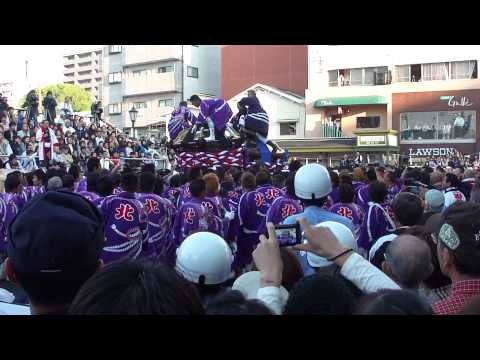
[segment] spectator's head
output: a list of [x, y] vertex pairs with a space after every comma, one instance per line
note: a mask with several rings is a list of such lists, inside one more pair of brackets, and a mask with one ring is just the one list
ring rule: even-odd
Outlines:
[[282, 189], [285, 185], [285, 178], [283, 174], [279, 173], [272, 175], [272, 185], [277, 188], [280, 189]]
[[45, 178], [45, 174], [43, 170], [39, 169], [37, 171], [36, 169], [33, 173], [32, 181], [34, 186], [41, 186], [44, 184]]
[[373, 181], [369, 183], [368, 189], [370, 198], [372, 202], [380, 204], [384, 203], [388, 194], [388, 190], [385, 184], [381, 182], [377, 181]]
[[387, 185], [390, 185], [395, 183], [396, 181], [396, 177], [394, 172], [388, 171], [387, 171], [384, 176], [384, 180]]
[[324, 166], [317, 164], [309, 164], [300, 168], [296, 173], [294, 183], [296, 197], [300, 199], [307, 206], [316, 206], [321, 207], [325, 202], [327, 195], [332, 191], [332, 184], [328, 170]]
[[432, 190], [428, 190], [425, 194], [425, 205], [426, 203], [427, 210], [435, 213], [439, 213], [443, 210], [445, 201], [444, 193], [440, 191], [435, 189], [430, 189]]
[[462, 180], [464, 177], [464, 168], [462, 167], [456, 167], [455, 169], [454, 167], [453, 174], [460, 180]]
[[362, 315], [433, 315], [433, 312], [429, 304], [424, 301], [413, 290], [380, 290], [378, 292], [364, 296], [358, 304], [356, 308], [355, 314]]
[[192, 167], [194, 168], [190, 168], [189, 173], [189, 181], [193, 181], [193, 180], [202, 178], [203, 175], [202, 170], [200, 167]]
[[175, 270], [187, 280], [197, 285], [203, 298], [209, 293], [215, 293], [219, 291], [224, 283], [231, 278], [231, 266], [233, 262], [233, 256], [230, 248], [223, 238], [215, 234], [208, 232], [198, 232], [188, 236], [182, 243], [177, 251]]
[[112, 195], [115, 187], [114, 181], [111, 175], [105, 174], [107, 175], [102, 175], [97, 179], [96, 184], [96, 191], [99, 196], [104, 197]]
[[340, 178], [336, 171], [329, 171], [329, 174], [331, 182], [333, 187], [338, 187], [338, 186], [340, 182]]
[[291, 291], [285, 307], [284, 315], [342, 315], [350, 314], [355, 304], [354, 298], [351, 292], [344, 283], [337, 278], [327, 275], [314, 274], [303, 278], [297, 282]]
[[241, 176], [241, 185], [245, 192], [246, 191], [251, 191], [255, 189], [256, 185], [256, 177], [252, 173], [247, 171]]
[[153, 164], [144, 164], [141, 169], [141, 172], [148, 172], [155, 173], [155, 165]]
[[359, 182], [361, 182], [365, 181], [365, 174], [363, 169], [359, 167], [358, 167], [353, 170], [353, 180]]
[[21, 173], [17, 171], [15, 171], [10, 173], [6, 176], [4, 184], [6, 194], [7, 193], [12, 193], [10, 194], [16, 193], [20, 194], [23, 190], [22, 179]]
[[121, 186], [123, 190], [130, 193], [134, 193], [138, 191], [139, 182], [138, 178], [136, 174], [132, 172], [126, 172], [122, 175], [121, 180]]
[[287, 177], [285, 181], [286, 191], [287, 195], [292, 196], [290, 197], [295, 197], [295, 187], [294, 183], [295, 179], [295, 173], [290, 173]]
[[97, 271], [102, 267], [100, 258], [104, 243], [104, 238], [101, 213], [94, 206], [80, 196], [69, 192], [48, 192], [37, 196], [28, 203], [12, 222], [7, 232], [7, 249], [8, 257], [5, 264], [5, 270], [10, 281], [16, 282], [25, 290], [30, 300], [32, 314], [65, 312], [81, 286]]
[[178, 174], [177, 174], [170, 177], [169, 182], [169, 186], [173, 188], [177, 188], [181, 186], [181, 176]]
[[145, 193], [152, 193], [155, 187], [155, 182], [156, 178], [154, 173], [152, 172], [142, 172], [140, 175], [140, 192]]
[[101, 168], [100, 164], [100, 160], [97, 158], [89, 158], [87, 162], [87, 172], [96, 172], [100, 170]]
[[193, 197], [198, 198], [203, 198], [205, 195], [206, 189], [206, 185], [204, 180], [202, 179], [196, 179], [190, 182], [190, 191]]
[[266, 171], [264, 170], [262, 170], [258, 172], [256, 176], [256, 182], [257, 186], [261, 186], [271, 184], [271, 178], [270, 174]]
[[97, 182], [99, 178], [99, 173], [94, 172], [87, 174], [87, 191], [92, 192], [96, 192], [97, 190]]
[[422, 201], [419, 196], [407, 192], [403, 192], [398, 194], [392, 202], [391, 206], [394, 214], [394, 219], [397, 226], [413, 226], [419, 223], [422, 217], [423, 211], [423, 205]]
[[273, 315], [269, 308], [260, 301], [253, 299], [250, 300], [246, 299], [242, 293], [236, 290], [232, 290], [219, 295], [210, 301], [206, 309], [206, 314], [209, 315]]
[[63, 187], [68, 190], [73, 192], [75, 187], [75, 180], [73, 176], [68, 174], [66, 175], [64, 175], [62, 179]]
[[354, 199], [355, 193], [353, 188], [351, 184], [345, 183], [339, 184], [338, 191], [340, 202], [345, 203], [352, 203]]
[[198, 107], [200, 107], [201, 101], [200, 97], [197, 95], [192, 95], [189, 100], [193, 106]]
[[63, 187], [63, 183], [61, 177], [57, 176], [54, 176], [50, 178], [47, 183], [47, 190], [50, 191], [55, 191], [60, 189]]
[[427, 244], [419, 238], [411, 235], [401, 235], [394, 239], [387, 248], [385, 254], [385, 260], [382, 264], [382, 270], [399, 284], [403, 288], [409, 288], [414, 289], [418, 288], [422, 285], [423, 281], [430, 277], [433, 271], [433, 267], [431, 259], [431, 252]]
[[92, 276], [80, 289], [70, 308], [70, 314], [77, 315], [200, 315], [204, 313], [201, 300], [194, 286], [183, 279], [170, 268], [164, 265], [147, 264], [139, 261], [124, 261], [110, 264], [101, 271]]
[[288, 168], [290, 173], [294, 173], [300, 169], [303, 165], [299, 160], [292, 160], [289, 164]]
[[205, 175], [204, 175], [203, 179], [205, 182], [206, 190], [206, 194], [212, 195], [216, 195], [218, 192], [220, 188], [220, 184], [218, 176], [214, 173], [210, 173]]
[[446, 187], [457, 187], [460, 185], [460, 181], [458, 177], [455, 175], [450, 173], [445, 175], [445, 181]]
[[377, 180], [377, 177], [375, 169], [376, 168], [370, 167], [367, 170], [365, 175], [366, 175], [368, 182], [373, 182]]
[[442, 216], [442, 224], [439, 230], [435, 232], [434, 237], [437, 244], [437, 253], [441, 270], [447, 276], [454, 282], [460, 278], [464, 279], [469, 277], [474, 278], [480, 277], [480, 205], [468, 201], [463, 203], [455, 203], [445, 210]]
[[285, 247], [280, 247], [280, 254], [282, 259], [283, 267], [282, 281], [282, 285], [288, 292], [292, 289], [296, 282], [298, 282], [304, 275], [303, 270], [297, 256], [294, 252], [289, 249]]

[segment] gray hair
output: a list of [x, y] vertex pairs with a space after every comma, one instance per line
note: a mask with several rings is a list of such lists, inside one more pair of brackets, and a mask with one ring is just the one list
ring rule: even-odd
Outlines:
[[411, 235], [402, 235], [394, 239], [387, 248], [385, 255], [386, 262], [394, 278], [401, 284], [402, 288], [417, 288], [421, 282], [427, 279], [431, 274], [433, 270], [431, 250], [424, 240]]
[[63, 183], [61, 178], [57, 176], [54, 176], [48, 180], [47, 186], [47, 190], [52, 191], [57, 190], [63, 187]]

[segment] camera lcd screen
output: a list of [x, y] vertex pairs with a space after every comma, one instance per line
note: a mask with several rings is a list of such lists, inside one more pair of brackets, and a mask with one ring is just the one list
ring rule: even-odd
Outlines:
[[276, 236], [280, 246], [292, 246], [301, 243], [301, 237], [300, 226], [298, 223], [291, 225], [276, 225], [275, 228]]

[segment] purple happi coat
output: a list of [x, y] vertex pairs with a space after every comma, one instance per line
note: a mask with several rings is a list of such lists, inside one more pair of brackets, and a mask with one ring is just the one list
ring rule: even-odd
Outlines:
[[396, 195], [402, 191], [402, 187], [401, 184], [395, 183], [391, 184], [393, 185], [388, 186], [387, 203], [391, 204], [391, 203], [396, 196]]
[[94, 201], [93, 199], [92, 204], [98, 208], [99, 209], [100, 209], [102, 204], [103, 204], [103, 201], [108, 197], [99, 197], [101, 196], [97, 197]]
[[87, 191], [87, 181], [86, 177], [83, 177], [79, 182], [75, 183], [75, 185], [74, 192], [79, 193], [77, 192]]
[[174, 221], [176, 209], [170, 201], [152, 193], [140, 193], [136, 197], [143, 205], [147, 214], [148, 224], [148, 237], [146, 245], [144, 248], [144, 257], [151, 259], [156, 259], [162, 248], [168, 240]]
[[364, 218], [361, 228], [360, 236], [358, 239], [358, 247], [365, 250], [369, 250], [373, 243], [381, 237], [395, 231], [395, 225], [391, 217], [388, 213], [388, 209], [386, 208], [386, 204], [380, 204], [369, 202], [367, 211]]
[[91, 202], [92, 202], [99, 198], [99, 196], [95, 193], [87, 191], [82, 191], [78, 192], [78, 194], [85, 198]]
[[113, 195], [117, 195], [123, 192], [124, 191], [120, 188], [122, 187], [116, 187], [115, 189], [114, 187], [113, 194]]
[[180, 193], [180, 189], [178, 188], [177, 188], [166, 186], [166, 187], [163, 191], [161, 197], [168, 200], [175, 206], [176, 206], [178, 197]]
[[235, 256], [235, 264], [240, 267], [243, 267], [251, 263], [252, 259], [252, 253], [259, 241], [259, 235], [258, 230], [261, 224], [265, 221], [265, 217], [268, 210], [269, 206], [262, 192], [254, 190], [243, 194], [239, 201], [238, 210], [238, 225], [239, 225], [237, 241], [237, 252]]
[[340, 201], [337, 187], [333, 186], [331, 191], [327, 197], [327, 199], [322, 207], [323, 209], [328, 211], [331, 206], [332, 206]]
[[190, 190], [190, 183], [185, 183], [187, 184], [182, 185], [179, 190], [180, 191], [177, 199], [177, 203], [176, 206], [178, 210], [184, 203], [185, 203], [191, 200], [192, 198], [192, 196]]
[[195, 119], [195, 123], [205, 124], [208, 121], [206, 120], [209, 116], [211, 118], [214, 124], [216, 129], [221, 130], [225, 129], [227, 123], [230, 119], [232, 117], [233, 113], [230, 107], [227, 102], [223, 99], [207, 99], [201, 101], [200, 107], [200, 111], [199, 116]]
[[370, 201], [369, 189], [369, 185], [367, 184], [358, 188], [358, 190], [356, 198], [356, 203], [366, 211], [368, 208], [368, 204]]
[[134, 193], [123, 192], [118, 195], [112, 195], [105, 198], [100, 208], [104, 221], [104, 228], [106, 243], [102, 255], [102, 259], [106, 264], [116, 260], [133, 259], [140, 257], [145, 243], [148, 237], [148, 226], [147, 215], [143, 205], [137, 198]]
[[1, 205], [2, 209], [0, 212], [1, 220], [2, 221], [1, 226], [2, 231], [0, 235], [1, 237], [0, 253], [5, 252], [6, 250], [6, 241], [7, 229], [9, 225], [15, 217], [22, 209], [25, 205], [27, 201], [25, 193], [0, 193], [0, 198], [2, 201]]
[[339, 202], [330, 207], [329, 211], [344, 217], [352, 221], [354, 228], [354, 234], [356, 239], [358, 239], [360, 235], [361, 231], [361, 227], [365, 216], [365, 212], [362, 207], [354, 203], [341, 203]]
[[288, 217], [292, 215], [298, 214], [303, 212], [303, 208], [300, 202], [292, 197], [288, 195], [282, 195], [274, 200], [267, 212], [265, 219], [261, 224], [258, 230], [258, 233], [267, 235], [268, 233], [266, 225], [269, 221], [275, 225], [280, 224]]
[[352, 181], [352, 186], [354, 190], [355, 193], [357, 193], [360, 188], [366, 184], [364, 182]]
[[235, 190], [227, 192], [227, 196], [230, 211], [234, 211], [236, 212], [238, 208], [238, 204], [242, 195], [242, 193], [243, 193], [241, 188], [236, 188]]
[[34, 197], [39, 194], [41, 194], [45, 192], [46, 191], [44, 187], [42, 186], [28, 186], [24, 188], [24, 191], [26, 195], [27, 201], [31, 200]]
[[[261, 193], [262, 193], [265, 199], [266, 203], [270, 206], [273, 202], [276, 199], [281, 196], [282, 196], [282, 191], [273, 185], [268, 184], [258, 187], [256, 190]], [[266, 216], [266, 211], [265, 214]]]
[[194, 116], [188, 108], [189, 107], [181, 106], [172, 111], [171, 118], [168, 123], [168, 129], [169, 135], [171, 140], [175, 140], [180, 132], [185, 129], [190, 127], [191, 122], [193, 122], [195, 118]]

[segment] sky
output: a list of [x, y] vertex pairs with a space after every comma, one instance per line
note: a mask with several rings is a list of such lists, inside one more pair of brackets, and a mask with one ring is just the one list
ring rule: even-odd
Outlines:
[[[10, 81], [14, 81], [14, 90], [13, 99], [8, 101], [12, 104], [16, 104], [17, 99], [24, 95], [28, 87], [35, 88], [51, 84], [59, 83], [63, 82], [63, 55], [68, 53], [79, 52], [100, 47], [103, 45], [0, 45], [0, 82]], [[28, 60], [28, 85], [25, 74], [25, 61]]]

